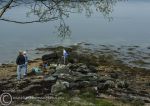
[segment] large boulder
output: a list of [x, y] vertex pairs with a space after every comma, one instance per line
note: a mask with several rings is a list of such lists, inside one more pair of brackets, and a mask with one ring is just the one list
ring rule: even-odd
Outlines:
[[59, 53], [53, 52], [55, 53], [47, 54], [42, 56], [42, 61], [46, 61], [50, 64], [52, 62], [58, 62], [58, 59], [61, 57], [57, 54]]
[[[71, 82], [75, 81], [76, 78], [75, 77], [70, 75], [71, 74], [60, 73], [62, 74], [57, 74], [57, 78], [60, 80], [65, 80], [63, 81]], [[56, 74], [55, 75], [56, 77]]]
[[128, 82], [126, 81], [118, 81], [117, 83], [117, 87], [120, 88], [128, 88], [129, 86]]
[[69, 85], [69, 89], [76, 90], [76, 89], [80, 89], [80, 84], [76, 82], [71, 82]]
[[69, 88], [69, 83], [65, 81], [59, 80], [57, 80], [56, 84], [54, 84], [51, 88], [51, 92], [52, 94], [56, 94], [60, 92], [62, 92], [68, 89], [66, 88]]
[[80, 76], [76, 79], [76, 83], [78, 81], [97, 81], [98, 79], [98, 77], [93, 75], [82, 75], [84, 76]]
[[92, 71], [90, 70], [89, 69], [84, 63], [83, 65], [82, 65], [76, 69], [76, 71], [81, 73], [86, 74]]
[[110, 80], [107, 81], [103, 84], [109, 88], [114, 88], [115, 86], [115, 85], [114, 81]]
[[99, 83], [98, 86], [98, 90], [101, 91], [105, 91], [109, 89], [110, 88], [114, 88], [115, 86], [115, 85], [114, 81], [109, 80], [104, 83]]

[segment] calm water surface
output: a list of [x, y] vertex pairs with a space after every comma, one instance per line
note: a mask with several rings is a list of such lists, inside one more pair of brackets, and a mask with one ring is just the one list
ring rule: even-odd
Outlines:
[[[136, 45], [142, 48], [149, 47], [150, 45], [150, 0], [127, 0], [129, 1], [123, 0], [122, 1], [116, 0], [112, 0], [112, 3], [108, 3], [94, 2], [71, 2], [66, 4], [60, 5], [60, 8], [53, 11], [51, 11], [51, 16], [49, 13], [45, 13], [42, 19], [47, 21], [42, 22], [38, 22], [32, 23], [22, 24], [14, 22], [10, 22], [10, 21], [27, 22], [37, 20], [40, 18], [36, 14], [41, 11], [42, 12], [48, 8], [43, 5], [47, 3], [46, 1], [42, 2], [38, 1], [36, 6], [34, 1], [30, 0], [32, 3], [21, 3], [17, 6], [7, 10], [1, 18], [9, 20], [11, 21], [0, 20], [0, 63], [13, 61], [16, 57], [18, 50], [29, 50], [47, 45], [54, 45], [58, 44], [63, 45], [69, 45], [80, 42], [86, 42], [94, 44], [113, 45], [121, 46], [124, 45], [126, 46], [131, 45]], [[58, 17], [58, 19], [54, 20], [46, 20], [49, 16]], [[66, 15], [60, 14], [62, 13], [57, 11], [60, 9], [62, 9]], [[35, 11], [33, 9], [35, 5]]]

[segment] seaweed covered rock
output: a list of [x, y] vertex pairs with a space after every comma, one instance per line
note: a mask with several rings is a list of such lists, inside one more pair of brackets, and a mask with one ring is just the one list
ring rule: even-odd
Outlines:
[[59, 53], [54, 52], [50, 54], [46, 54], [42, 56], [42, 61], [46, 61], [49, 65], [50, 64], [53, 62], [58, 62], [59, 57], [60, 59]]

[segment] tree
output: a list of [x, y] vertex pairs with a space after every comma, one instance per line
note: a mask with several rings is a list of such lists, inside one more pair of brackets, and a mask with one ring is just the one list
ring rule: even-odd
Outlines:
[[[92, 7], [94, 4], [95, 10], [103, 14], [104, 17], [110, 20], [113, 18], [109, 16], [110, 14], [113, 10], [113, 6], [119, 1], [122, 1], [120, 0], [8, 0], [0, 0], [0, 20], [3, 21], [12, 22], [20, 24], [26, 24], [38, 22], [42, 23], [45, 22], [57, 20], [61, 20], [59, 21], [60, 23], [58, 27], [57, 26], [58, 34], [59, 36], [64, 37], [71, 34], [71, 31], [68, 25], [65, 24], [64, 18], [68, 18], [71, 12], [72, 13], [85, 13], [86, 16], [89, 17], [93, 14], [93, 9]], [[8, 11], [8, 10], [17, 7], [15, 6], [20, 6], [24, 5], [25, 4], [30, 7], [30, 11], [26, 13], [27, 15], [28, 16], [33, 15], [37, 17], [37, 19], [36, 20], [28, 21], [24, 21], [14, 20], [10, 18], [8, 19], [5, 17], [3, 17], [4, 13]], [[122, 0], [124, 1], [126, 0]]]

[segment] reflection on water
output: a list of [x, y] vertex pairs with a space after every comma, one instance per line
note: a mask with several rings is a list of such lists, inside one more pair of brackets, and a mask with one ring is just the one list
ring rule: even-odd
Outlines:
[[87, 42], [97, 44], [101, 44], [108, 45], [106, 44], [119, 45], [132, 45], [145, 46], [149, 46], [150, 38], [150, 34], [149, 30], [150, 24], [150, 14], [148, 14], [150, 10], [150, 1], [146, 0], [129, 0], [131, 1], [125, 0], [63, 0], [4, 0], [0, 0], [0, 58], [0, 62], [7, 60], [11, 61], [15, 58], [17, 54], [16, 54], [19, 49], [29, 50], [40, 46], [60, 44], [72, 44], [78, 42]]

